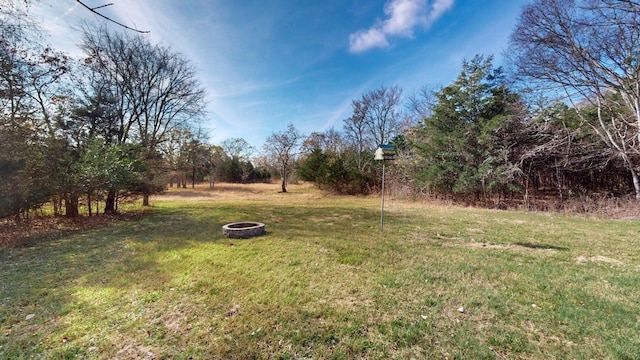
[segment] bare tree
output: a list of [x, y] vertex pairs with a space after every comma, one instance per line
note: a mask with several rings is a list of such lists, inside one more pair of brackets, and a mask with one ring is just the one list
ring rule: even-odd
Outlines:
[[311, 153], [315, 149], [319, 149], [326, 153], [329, 153], [334, 155], [343, 153], [345, 149], [344, 139], [341, 134], [333, 128], [330, 128], [324, 132], [314, 132], [305, 139], [302, 144], [302, 149], [303, 153]]
[[241, 138], [229, 138], [222, 141], [220, 145], [224, 151], [230, 158], [238, 160], [249, 160], [254, 152], [255, 152], [255, 148], [248, 143], [245, 139]]
[[400, 115], [398, 108], [400, 104], [402, 91], [397, 85], [390, 88], [382, 86], [377, 89], [364, 94], [361, 99], [352, 101], [352, 106], [353, 112], [352, 116], [343, 121], [343, 127], [347, 137], [355, 147], [356, 153], [356, 162], [359, 171], [363, 171], [368, 163], [364, 154], [367, 151], [371, 151], [379, 145], [388, 143], [398, 131]]
[[340, 132], [339, 132], [332, 127], [328, 129], [324, 132], [324, 148], [325, 152], [328, 152], [334, 154], [340, 154], [344, 152], [346, 147], [345, 140]]
[[511, 38], [511, 58], [519, 73], [529, 80], [537, 81], [548, 90], [559, 90], [567, 95], [566, 99], [575, 103], [579, 101], [588, 103], [596, 109], [594, 117], [586, 116], [584, 111], [579, 113], [584, 124], [592, 129], [608, 149], [613, 149], [616, 156], [623, 161], [633, 180], [636, 198], [640, 199], [640, 88], [640, 8], [637, 2], [626, 0], [605, 0], [601, 1], [585, 0], [566, 1], [562, 0], [538, 0], [525, 7]]
[[400, 115], [398, 108], [401, 103], [402, 91], [397, 85], [389, 88], [383, 86], [364, 95], [361, 101], [364, 103], [367, 110], [365, 114], [365, 122], [374, 141], [374, 146], [388, 143], [398, 131]]
[[36, 27], [34, 23], [28, 16], [28, 12], [30, 4], [30, 0], [3, 0], [0, 6], [0, 29], [2, 29], [3, 35], [8, 33], [13, 36], [18, 33], [24, 34], [27, 29], [31, 31], [36, 30]]
[[282, 192], [287, 192], [286, 186], [287, 184], [288, 173], [291, 169], [298, 155], [298, 148], [304, 136], [295, 128], [293, 124], [288, 124], [287, 130], [271, 134], [267, 139], [264, 145], [264, 149], [277, 163], [280, 169], [282, 178]]
[[347, 139], [355, 146], [356, 154], [356, 163], [359, 171], [363, 171], [366, 163], [363, 158], [363, 152], [370, 149], [372, 146], [371, 138], [367, 128], [366, 117], [368, 110], [365, 103], [361, 101], [357, 101], [353, 100], [352, 103], [353, 112], [352, 116], [343, 121], [343, 128], [346, 134]]
[[[187, 129], [205, 114], [205, 91], [197, 77], [196, 71], [192, 64], [180, 54], [172, 51], [168, 48], [152, 44], [140, 35], [132, 36], [128, 34], [114, 33], [103, 27], [94, 30], [85, 30], [82, 47], [87, 55], [85, 62], [97, 75], [92, 96], [98, 96], [100, 87], [109, 86], [105, 91], [115, 100], [114, 104], [117, 124], [111, 125], [116, 129], [114, 141], [119, 143], [132, 142], [139, 144], [143, 149], [143, 156], [150, 164], [157, 163], [160, 154], [158, 147], [166, 140], [172, 129]], [[142, 190], [144, 198], [143, 203], [147, 206], [149, 196], [159, 184], [153, 185], [154, 174], [152, 170], [148, 175], [147, 184]], [[112, 212], [113, 195], [111, 191], [107, 205], [106, 212]]]
[[431, 110], [437, 101], [436, 92], [440, 90], [433, 86], [425, 85], [418, 90], [413, 92], [407, 99], [406, 104], [406, 109], [407, 111], [404, 117], [406, 124], [402, 124], [404, 128], [413, 127], [431, 115], [432, 111]]
[[219, 161], [220, 155], [222, 151], [221, 147], [213, 145], [209, 145], [206, 150], [204, 157], [204, 162], [205, 168], [208, 172], [209, 183], [209, 187], [212, 191], [214, 187], [214, 173], [216, 165]]
[[30, 128], [52, 133], [51, 114], [55, 106], [55, 100], [60, 99], [64, 86], [69, 84], [61, 78], [70, 72], [69, 60], [66, 55], [40, 43], [40, 29], [27, 17], [28, 1], [9, 0], [7, 4], [0, 5], [0, 28], [2, 32], [0, 39], [0, 114], [4, 118], [14, 121], [18, 115], [31, 120]]

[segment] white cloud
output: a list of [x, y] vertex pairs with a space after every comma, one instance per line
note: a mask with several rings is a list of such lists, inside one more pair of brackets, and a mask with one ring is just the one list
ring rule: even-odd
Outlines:
[[429, 8], [427, 0], [391, 0], [385, 6], [384, 10], [386, 17], [384, 21], [375, 24], [366, 30], [361, 30], [351, 34], [349, 38], [351, 53], [361, 53], [376, 48], [383, 48], [389, 46], [389, 37], [413, 37], [413, 31], [417, 28], [427, 28], [453, 6], [455, 0], [434, 0]]
[[367, 30], [359, 31], [350, 35], [350, 51], [356, 53], [364, 52], [372, 48], [381, 47], [379, 48], [386, 47], [389, 45], [385, 35], [381, 29], [375, 28], [371, 28]]
[[414, 28], [422, 24], [426, 23], [426, 0], [394, 0], [385, 5], [385, 13], [388, 17], [388, 19], [384, 21], [382, 28], [383, 32], [388, 35], [411, 37], [413, 33]]
[[428, 27], [436, 20], [441, 16], [448, 10], [454, 6], [454, 0], [436, 0], [432, 5], [428, 20]]

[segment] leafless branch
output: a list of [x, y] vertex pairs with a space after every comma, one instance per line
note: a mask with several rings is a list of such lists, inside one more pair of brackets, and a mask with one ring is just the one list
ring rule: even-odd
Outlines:
[[126, 29], [140, 33], [149, 33], [150, 31], [139, 30], [128, 26], [116, 21], [111, 18], [100, 13], [96, 10], [98, 9], [113, 5], [113, 3], [109, 3], [104, 5], [92, 8], [87, 5], [80, 0], [76, 0], [77, 2], [88, 10], [97, 15], [101, 17]]

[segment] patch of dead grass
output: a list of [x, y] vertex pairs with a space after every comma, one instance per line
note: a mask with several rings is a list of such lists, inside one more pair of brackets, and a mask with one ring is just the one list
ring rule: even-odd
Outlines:
[[135, 340], [129, 337], [124, 336], [120, 336], [120, 340], [119, 342], [120, 346], [116, 354], [116, 358], [123, 359], [156, 359], [158, 355], [156, 355], [162, 352], [150, 346], [142, 344]]
[[587, 256], [580, 256], [575, 260], [579, 263], [590, 262], [600, 262], [618, 265], [625, 265], [622, 261], [604, 256], [596, 255], [598, 256], [585, 257]]
[[562, 248], [551, 246], [539, 245], [524, 243], [502, 244], [496, 244], [481, 242], [445, 242], [440, 245], [446, 247], [459, 247], [479, 249], [512, 251], [513, 252], [534, 254], [547, 255], [552, 255], [563, 249]]
[[317, 198], [326, 197], [313, 190], [313, 184], [309, 183], [291, 184], [287, 186], [288, 193], [281, 193], [281, 185], [277, 183], [234, 184], [231, 183], [217, 183], [212, 190], [208, 184], [196, 184], [195, 187], [190, 186], [186, 189], [180, 188], [171, 188], [163, 194], [157, 195], [151, 197], [151, 202], [192, 202], [215, 201], [246, 201], [250, 200], [261, 201], [280, 201], [286, 198], [289, 193], [295, 194], [297, 199], [301, 198], [306, 198], [310, 199]]

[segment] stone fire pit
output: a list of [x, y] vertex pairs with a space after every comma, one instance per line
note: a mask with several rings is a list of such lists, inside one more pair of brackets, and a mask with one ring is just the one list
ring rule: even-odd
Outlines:
[[248, 238], [263, 235], [266, 233], [265, 224], [257, 222], [237, 222], [224, 225], [222, 228], [223, 235], [228, 238]]

